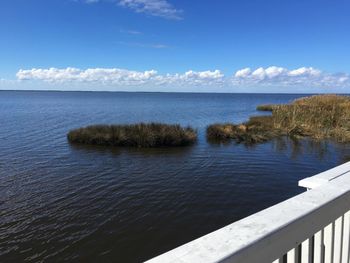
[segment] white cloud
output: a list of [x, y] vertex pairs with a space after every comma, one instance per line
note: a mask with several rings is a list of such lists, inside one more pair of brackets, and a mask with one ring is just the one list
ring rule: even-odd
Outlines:
[[236, 78], [244, 78], [248, 76], [251, 72], [251, 69], [249, 68], [243, 68], [245, 69], [241, 69], [236, 72], [235, 75]]
[[67, 86], [76, 84], [76, 87], [88, 87], [85, 89], [131, 90], [135, 90], [134, 88], [145, 90], [161, 90], [166, 91], [170, 90], [174, 91], [184, 89], [194, 91], [208, 90], [217, 91], [241, 91], [267, 92], [271, 91], [276, 92], [321, 92], [327, 90], [327, 92], [335, 92], [340, 89], [343, 92], [350, 92], [350, 78], [349, 74], [343, 73], [331, 74], [309, 67], [303, 67], [295, 69], [287, 69], [282, 67], [272, 66], [266, 68], [260, 67], [256, 69], [246, 68], [238, 70], [231, 76], [226, 76], [219, 70], [196, 71], [192, 70], [183, 73], [163, 74], [159, 74], [156, 70], [138, 71], [116, 68], [95, 68], [85, 69], [73, 68], [23, 69], [19, 70], [16, 75], [18, 82], [27, 85], [33, 81], [43, 84], [47, 83], [58, 86], [63, 85]]
[[334, 74], [326, 73], [311, 67], [303, 67], [290, 70], [282, 67], [272, 66], [265, 68], [261, 67], [254, 70], [247, 68], [237, 70], [232, 79], [232, 83], [235, 85], [242, 85], [249, 86], [253, 85], [264, 86], [270, 86], [291, 87], [295, 86], [308, 88], [317, 87], [323, 87], [327, 88], [332, 87], [350, 87], [350, 79], [348, 74], [344, 73]]
[[266, 74], [264, 68], [261, 67], [252, 72], [251, 76], [256, 79], [263, 80], [265, 78]]
[[175, 8], [167, 1], [165, 0], [121, 0], [117, 3], [121, 6], [129, 8], [133, 10], [138, 13], [144, 13], [149, 15], [161, 17], [171, 19], [182, 19], [182, 15], [183, 11]]
[[275, 78], [287, 72], [287, 70], [286, 69], [281, 67], [272, 66], [267, 68], [266, 67], [265, 72], [266, 76], [271, 79], [271, 78]]
[[[250, 68], [248, 73], [248, 70], [245, 75], [240, 77], [249, 78], [249, 77], [258, 80], [271, 79], [276, 78], [287, 72], [287, 70], [286, 69], [281, 67], [272, 66], [265, 69], [262, 67], [258, 68], [252, 72], [250, 73]], [[236, 72], [236, 74], [240, 72], [240, 70]], [[242, 69], [245, 70], [247, 69]]]
[[293, 76], [319, 76], [321, 73], [321, 71], [313, 68], [311, 67], [302, 67], [297, 69], [289, 71], [288, 74], [288, 75]]
[[110, 83], [129, 84], [141, 84], [153, 78], [158, 73], [154, 70], [141, 72], [122, 69], [112, 68], [108, 69], [104, 68], [96, 68], [83, 70], [75, 68], [69, 68], [63, 69], [51, 68], [49, 69], [39, 69], [23, 70], [19, 70], [16, 75], [19, 80], [40, 80], [50, 82], [94, 82]]
[[[131, 9], [137, 13], [142, 13], [153, 16], [160, 17], [168, 19], [173, 19], [178, 20], [182, 19], [183, 10], [177, 9], [170, 3], [166, 0], [108, 0], [108, 1], [113, 2], [118, 4], [119, 6]], [[98, 3], [103, 1], [107, 1], [107, 0], [83, 0], [85, 3], [89, 4]]]
[[142, 71], [144, 72], [113, 68], [94, 68], [82, 70], [82, 69], [68, 67], [64, 69], [51, 68], [47, 69], [39, 69], [19, 70], [16, 75], [18, 80], [24, 81], [25, 80], [36, 80], [50, 82], [92, 82], [119, 85], [140, 85], [149, 83], [156, 84], [187, 84], [208, 84], [217, 83], [225, 77], [219, 70], [211, 71], [188, 71], [183, 74], [174, 74], [158, 75], [156, 70]]
[[136, 82], [140, 84], [145, 81], [149, 80], [157, 74], [157, 72], [153, 70], [141, 72], [137, 71], [133, 71], [122, 69], [113, 68], [109, 69], [103, 68], [96, 68], [83, 70], [76, 68], [71, 68], [59, 69], [55, 68], [45, 69], [34, 69], [36, 68], [28, 70], [19, 70], [16, 75], [19, 80], [41, 80], [51, 82], [65, 82], [69, 81], [92, 82], [104, 82], [126, 84]]
[[223, 78], [224, 76], [219, 70], [211, 71], [206, 71], [198, 72], [190, 70], [191, 71], [188, 71], [184, 74], [185, 78], [190, 79], [190, 78], [201, 79], [206, 79], [210, 80], [215, 79], [217, 80]]

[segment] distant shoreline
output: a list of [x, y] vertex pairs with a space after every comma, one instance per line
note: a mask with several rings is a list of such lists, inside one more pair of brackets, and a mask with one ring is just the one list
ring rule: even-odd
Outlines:
[[282, 93], [284, 92], [279, 93], [275, 93], [271, 92], [271, 93], [239, 92], [188, 92], [184, 91], [180, 92], [162, 91], [97, 91], [73, 90], [10, 90], [12, 89], [6, 90], [1, 90], [0, 88], [0, 92], [58, 92], [79, 93], [132, 93], [153, 94], [227, 94], [248, 95], [299, 95], [303, 96], [310, 95], [322, 95], [329, 94], [346, 95], [350, 95], [350, 91], [349, 93], [332, 93], [328, 92], [322, 93]]

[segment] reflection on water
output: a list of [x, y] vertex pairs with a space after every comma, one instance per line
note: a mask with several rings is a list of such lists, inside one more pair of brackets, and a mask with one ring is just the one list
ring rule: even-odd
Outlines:
[[334, 158], [334, 156], [339, 154], [339, 160], [337, 160], [337, 164], [341, 164], [350, 161], [350, 155], [348, 155], [349, 149], [349, 144], [343, 144], [330, 140], [318, 140], [307, 137], [302, 138], [290, 137], [286, 136], [282, 136], [273, 139], [268, 142], [262, 143], [247, 144], [234, 142], [233, 140], [219, 141], [215, 141], [209, 140], [208, 142], [214, 147], [232, 147], [240, 145], [244, 145], [245, 148], [250, 151], [256, 149], [261, 144], [270, 144], [273, 150], [277, 153], [281, 154], [286, 155], [292, 160], [297, 160], [306, 156], [312, 156], [316, 157], [320, 161], [328, 160]]
[[[219, 94], [106, 93], [79, 92], [0, 92], [0, 216], [0, 262], [30, 262], [51, 261], [88, 262], [138, 262], [149, 258], [302, 192], [297, 185], [298, 180], [338, 165], [350, 156], [350, 146], [321, 141], [317, 142], [308, 139], [297, 141], [286, 137], [248, 147], [241, 144], [229, 143], [224, 145], [207, 143], [205, 136], [205, 126], [217, 122], [244, 122], [249, 116], [259, 114], [254, 108], [259, 104], [274, 104], [285, 103], [303, 95]], [[110, 148], [91, 146], [71, 145], [67, 142], [66, 133], [71, 129], [96, 123], [133, 123], [141, 121], [169, 122], [184, 125], [190, 124], [199, 131], [198, 143], [191, 147], [179, 148], [140, 149], [134, 148]]]
[[[290, 154], [290, 158], [295, 160], [300, 157], [307, 155], [313, 155], [317, 156], [318, 160], [321, 161], [331, 157], [332, 153], [332, 146], [333, 142], [325, 140], [316, 140], [309, 138], [304, 138], [300, 139], [291, 137], [281, 137], [272, 141], [274, 149], [278, 152], [282, 153], [289, 152]], [[341, 151], [342, 149], [345, 150], [347, 149], [347, 146], [343, 146], [340, 144], [337, 145], [337, 150]]]
[[350, 162], [350, 155], [344, 155], [344, 157], [343, 157], [341, 162], [343, 163], [348, 162]]
[[[346, 155], [350, 145], [337, 143], [330, 140], [316, 140], [308, 137], [300, 138], [282, 136], [265, 143], [271, 144], [272, 149], [278, 153], [283, 154], [287, 154], [290, 158], [295, 160], [306, 155], [315, 155], [319, 161], [326, 160], [327, 158], [331, 158], [335, 147], [342, 153], [339, 162], [339, 164], [350, 161], [350, 155]], [[119, 155], [122, 153], [127, 153], [131, 155], [135, 155], [140, 154], [146, 156], [164, 156], [171, 155], [179, 157], [183, 157], [190, 154], [193, 149], [193, 146], [181, 147], [171, 147], [149, 148], [125, 147], [102, 146], [96, 145], [73, 144], [69, 144], [69, 147], [74, 151], [84, 151], [88, 153], [97, 153], [104, 154], [109, 153], [115, 155]], [[228, 139], [227, 141], [208, 141], [213, 148], [228, 147], [234, 147], [241, 144]], [[254, 144], [242, 144], [246, 149], [251, 151], [258, 147], [260, 143]]]
[[119, 155], [124, 152], [131, 155], [140, 154], [147, 156], [162, 156], [166, 155], [183, 156], [188, 153], [192, 150], [192, 146], [178, 147], [171, 147], [149, 148], [127, 147], [106, 146], [96, 145], [74, 144], [69, 143], [69, 146], [72, 151], [83, 151], [93, 153], [99, 153], [103, 154], [106, 153], [110, 153], [114, 155]]

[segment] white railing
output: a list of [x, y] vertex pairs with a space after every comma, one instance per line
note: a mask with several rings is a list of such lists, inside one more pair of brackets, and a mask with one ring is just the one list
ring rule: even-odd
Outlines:
[[350, 263], [350, 162], [342, 165], [312, 177], [301, 180], [298, 185], [310, 190], [301, 194], [206, 235], [148, 261], [149, 263], [186, 262], [200, 263], [211, 262], [256, 263], [283, 263], [287, 262], [316, 263]]

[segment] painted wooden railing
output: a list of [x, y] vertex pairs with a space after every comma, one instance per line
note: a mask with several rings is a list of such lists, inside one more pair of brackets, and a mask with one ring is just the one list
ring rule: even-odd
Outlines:
[[200, 263], [211, 262], [256, 263], [297, 263], [350, 263], [350, 162], [342, 165], [312, 177], [301, 180], [298, 186], [306, 187], [308, 191], [220, 229], [172, 250], [148, 261], [149, 263], [186, 262]]

